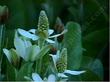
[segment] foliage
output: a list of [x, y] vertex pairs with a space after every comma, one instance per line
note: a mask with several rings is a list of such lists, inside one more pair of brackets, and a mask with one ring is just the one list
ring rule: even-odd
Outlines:
[[[67, 69], [72, 71], [75, 70], [79, 72], [78, 70], [83, 70], [87, 71], [79, 75], [73, 75], [66, 73], [65, 72], [63, 76], [68, 76], [68, 80], [71, 81], [76, 81], [74, 80], [81, 81], [93, 81], [97, 80], [99, 81], [104, 80], [109, 80], [104, 77], [108, 74], [108, 64], [107, 66], [108, 58], [107, 52], [108, 44], [108, 12], [107, 8], [108, 2], [107, 0], [101, 1], [103, 0], [52, 0], [54, 1], [48, 0], [30, 0], [26, 1], [20, 0], [11, 0], [9, 1], [5, 0], [1, 0], [0, 5], [6, 5], [7, 6], [3, 6], [9, 9], [4, 10], [7, 11], [9, 10], [9, 13], [5, 13], [5, 15], [0, 14], [0, 80], [11, 80], [33, 80], [33, 75], [35, 75], [39, 74], [38, 78], [39, 77], [43, 79], [41, 80], [48, 80], [50, 75], [54, 78], [58, 80], [64, 80], [60, 77], [60, 78], [56, 78], [60, 76], [58, 76], [58, 71], [56, 71], [55, 62], [62, 52], [62, 50], [66, 48], [67, 50]], [[38, 15], [41, 10], [45, 10], [46, 14], [45, 15], [47, 14], [47, 19], [45, 20], [42, 19], [40, 23], [39, 22], [40, 17]], [[48, 28], [42, 32], [41, 33], [42, 24], [43, 24]], [[56, 22], [57, 18], [57, 17], [61, 17], [60, 22]], [[3, 10], [2, 6], [0, 6], [0, 11], [3, 11]], [[27, 33], [28, 31], [29, 36], [25, 36], [26, 31]], [[5, 22], [1, 22], [1, 18], [6, 21]], [[48, 54], [53, 54], [56, 56], [52, 56]], [[51, 29], [55, 29], [53, 33]], [[23, 33], [20, 33], [22, 29]], [[37, 21], [38, 23], [40, 25], [37, 25]], [[33, 28], [35, 32], [32, 31]], [[7, 19], [8, 16], [8, 21]], [[57, 31], [56, 29], [57, 26]]]

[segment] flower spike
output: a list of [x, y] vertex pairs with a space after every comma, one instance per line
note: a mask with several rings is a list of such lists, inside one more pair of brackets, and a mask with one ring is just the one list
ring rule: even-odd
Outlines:
[[56, 63], [56, 65], [58, 72], [62, 73], [63, 72], [67, 69], [67, 49], [65, 48], [64, 47], [60, 55], [59, 59]]
[[40, 37], [44, 39], [48, 38], [49, 34], [48, 33], [49, 26], [49, 22], [46, 14], [45, 11], [42, 10], [40, 13], [38, 23], [38, 28], [37, 33]]

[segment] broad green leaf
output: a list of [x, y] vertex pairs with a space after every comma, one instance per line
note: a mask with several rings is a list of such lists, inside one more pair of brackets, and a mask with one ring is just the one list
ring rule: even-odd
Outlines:
[[[101, 80], [103, 80], [103, 66], [100, 60], [98, 59], [94, 59], [91, 57], [83, 56], [82, 63], [81, 62], [81, 67], [84, 69], [88, 69], [96, 75], [97, 75], [97, 77]], [[95, 80], [94, 77], [93, 79]]]
[[90, 66], [91, 70], [97, 75], [98, 75], [98, 76], [102, 81], [103, 79], [103, 74], [104, 76], [103, 71], [103, 66], [100, 60], [99, 59], [95, 59]]
[[79, 76], [80, 81], [101, 81], [101, 80], [98, 76], [98, 75], [94, 73], [95, 72], [88, 69], [85, 70], [87, 71]]
[[72, 70], [77, 69], [80, 67], [81, 60], [82, 56], [82, 51], [81, 36], [81, 30], [80, 25], [74, 22], [68, 22], [66, 25], [67, 30], [68, 28], [68, 32], [65, 34], [64, 39], [64, 44], [67, 49], [68, 57], [68, 69]]
[[[97, 57], [98, 53], [99, 54], [101, 54], [103, 47], [104, 49], [105, 44], [109, 43], [108, 42], [108, 30], [106, 29], [101, 29], [103, 30], [98, 30], [90, 33], [83, 38], [83, 41], [84, 47], [87, 51], [83, 54], [85, 55], [93, 57]], [[100, 55], [100, 56], [101, 56], [102, 55]]]
[[31, 63], [25, 63], [25, 64], [21, 66], [20, 70], [18, 71], [16, 80], [19, 81], [24, 81], [27, 80], [23, 77], [25, 76], [31, 76], [32, 70], [33, 70], [32, 67], [33, 64]]
[[[96, 30], [99, 30], [104, 28], [108, 28], [108, 23], [107, 25], [108, 20], [108, 16], [107, 11], [108, 10], [107, 6], [106, 6], [108, 2], [107, 1], [107, 0], [104, 1], [100, 0], [91, 0], [87, 1], [89, 0], [85, 0], [83, 1], [84, 7], [84, 13], [83, 20], [84, 18], [83, 22], [82, 26], [83, 25], [82, 31], [83, 30], [84, 31], [83, 34], [85, 35]], [[103, 3], [103, 5], [99, 4], [102, 3]]]

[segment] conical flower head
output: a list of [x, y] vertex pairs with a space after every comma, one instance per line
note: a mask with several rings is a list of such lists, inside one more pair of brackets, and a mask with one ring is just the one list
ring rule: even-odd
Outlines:
[[56, 62], [56, 65], [58, 72], [62, 73], [63, 72], [67, 69], [67, 50], [68, 49], [64, 48], [61, 53], [60, 56], [59, 60]]
[[37, 33], [40, 37], [41, 38], [45, 39], [46, 37], [47, 39], [49, 35], [48, 34], [49, 24], [47, 16], [45, 12], [45, 11], [42, 10], [40, 13], [38, 23], [38, 28]]

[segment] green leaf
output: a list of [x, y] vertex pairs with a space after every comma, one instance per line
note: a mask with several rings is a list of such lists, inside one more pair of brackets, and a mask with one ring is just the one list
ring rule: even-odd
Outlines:
[[91, 70], [96, 74], [97, 74], [100, 79], [103, 80], [103, 66], [100, 60], [98, 59], [94, 60], [92, 63], [92, 65], [90, 65]]
[[[84, 18], [83, 22], [83, 26], [82, 30], [84, 31], [83, 34], [85, 35], [96, 30], [103, 29], [104, 28], [108, 28], [108, 24], [107, 26], [108, 20], [108, 16], [107, 11], [108, 9], [106, 5], [107, 5], [107, 1], [97, 0], [91, 0], [87, 1], [89, 0], [85, 0], [83, 1], [84, 7], [84, 13], [83, 20]], [[101, 4], [102, 2], [103, 4], [104, 5]]]
[[94, 73], [95, 72], [88, 69], [86, 69], [86, 72], [79, 76], [79, 79], [83, 81], [101, 81], [101, 80], [98, 76], [98, 75]]
[[84, 73], [76, 76], [74, 75], [70, 75], [69, 77], [69, 81], [85, 81], [83, 82], [88, 81], [101, 81], [101, 80], [98, 76], [97, 74], [96, 74], [92, 71], [88, 69], [84, 69], [87, 71]]
[[16, 74], [17, 70], [9, 63], [7, 63], [7, 65], [6, 76], [6, 80], [9, 81], [15, 81], [16, 79]]
[[85, 55], [93, 57], [97, 57], [98, 53], [101, 57], [100, 53], [105, 45], [106, 44], [108, 43], [108, 30], [106, 29], [101, 29], [103, 30], [98, 30], [90, 33], [83, 38], [83, 41], [84, 47], [87, 51], [83, 54]]
[[[81, 64], [81, 68], [90, 70], [92, 72], [96, 75], [97, 75], [97, 77], [101, 80], [103, 80], [103, 66], [100, 60], [98, 59], [94, 59], [91, 57], [83, 56], [82, 63]], [[93, 78], [92, 78], [92, 79], [96, 80]], [[90, 77], [89, 79], [91, 79]]]
[[23, 65], [22, 66], [19, 71], [18, 71], [16, 80], [19, 81], [24, 81], [27, 80], [23, 77], [25, 76], [31, 76], [32, 71], [32, 67], [33, 63], [27, 63]]
[[17, 53], [15, 49], [10, 49], [10, 54], [12, 58], [12, 64], [15, 64], [13, 65], [18, 66], [18, 64], [20, 60], [20, 58]]
[[82, 55], [82, 51], [81, 36], [81, 30], [80, 25], [74, 22], [68, 22], [66, 25], [66, 29], [67, 27], [68, 31], [65, 35], [64, 40], [65, 47], [67, 48], [68, 58], [68, 69], [73, 70], [74, 69], [78, 69], [80, 66]]

